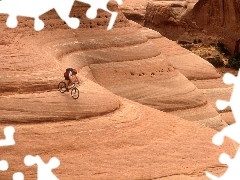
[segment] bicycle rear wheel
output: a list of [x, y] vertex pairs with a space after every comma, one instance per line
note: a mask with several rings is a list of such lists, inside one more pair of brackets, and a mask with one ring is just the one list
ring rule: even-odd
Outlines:
[[75, 86], [71, 91], [71, 95], [73, 99], [78, 99], [79, 95], [79, 91]]
[[66, 92], [67, 88], [66, 87], [66, 83], [62, 81], [62, 83], [61, 81], [58, 85], [58, 90], [62, 93]]

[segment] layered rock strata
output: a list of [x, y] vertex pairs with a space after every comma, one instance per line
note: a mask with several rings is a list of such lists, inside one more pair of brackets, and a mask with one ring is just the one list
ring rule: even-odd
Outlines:
[[[59, 25], [59, 29], [55, 30], [53, 35], [52, 30], [48, 25], [49, 22], [56, 22], [56, 27], [58, 20], [53, 10], [49, 15], [49, 19], [45, 18], [46, 24], [46, 28], [40, 32], [34, 32], [29, 29], [30, 36], [15, 37], [15, 44], [27, 55], [19, 58], [19, 61], [30, 60], [36, 62], [44, 62], [40, 64], [31, 64], [27, 63], [24, 68], [32, 70], [21, 73], [21, 77], [30, 75], [31, 78], [22, 78], [17, 74], [10, 74], [4, 80], [8, 87], [14, 83], [7, 83], [13, 81], [18, 76], [18, 84], [25, 83], [25, 80], [31, 82], [30, 87], [20, 86], [18, 93], [25, 92], [25, 89], [31, 89], [37, 84], [55, 84], [56, 87], [66, 67], [76, 67], [80, 70], [83, 68], [88, 69], [87, 74], [92, 80], [118, 95], [164, 111], [173, 112], [181, 117], [197, 121], [205, 121], [213, 119], [218, 122], [216, 126], [208, 125], [219, 130], [224, 124], [218, 114], [207, 102], [202, 96], [200, 91], [183, 76], [185, 76], [189, 79], [212, 79], [220, 77], [214, 67], [204, 60], [177, 45], [175, 42], [171, 41], [154, 31], [140, 27], [129, 22], [120, 15], [114, 30], [108, 31], [103, 27], [87, 28], [81, 28], [76, 31], [67, 29], [65, 30], [64, 24]], [[196, 112], [194, 108], [199, 108], [205, 113]], [[79, 6], [75, 5], [72, 13], [74, 13]], [[47, 90], [53, 87], [48, 85], [44, 86]], [[187, 113], [181, 113], [180, 110], [189, 110]], [[24, 28], [20, 26], [17, 31], [18, 33]], [[24, 22], [29, 26], [31, 21]], [[53, 67], [51, 71], [48, 71], [49, 67]], [[88, 7], [84, 5], [79, 8], [84, 8]], [[19, 67], [16, 65], [9, 69]], [[117, 104], [111, 109], [116, 109]], [[51, 58], [51, 64], [47, 63]], [[189, 111], [191, 115], [188, 118]]]
[[[17, 29], [10, 30], [1, 26], [2, 46], [5, 50], [1, 54], [1, 82], [6, 88], [1, 89], [0, 129], [12, 124], [15, 128], [15, 136], [16, 145], [1, 148], [1, 155], [10, 165], [8, 171], [0, 171], [0, 177], [4, 179], [11, 179], [14, 172], [18, 171], [24, 173], [26, 179], [37, 179], [36, 166], [26, 167], [22, 161], [27, 154], [40, 155], [44, 162], [49, 162], [50, 158], [54, 156], [60, 159], [61, 165], [52, 171], [60, 180], [69, 179], [162, 179], [175, 177], [179, 179], [183, 178], [194, 179], [204, 178], [206, 170], [218, 175], [226, 171], [226, 167], [218, 162], [219, 153], [226, 152], [233, 157], [235, 150], [233, 144], [227, 139], [221, 147], [213, 146], [211, 138], [217, 132], [210, 127], [218, 129], [224, 126], [218, 113], [207, 101], [195, 85], [187, 79], [214, 79], [220, 77], [215, 69], [208, 63], [155, 32], [128, 22], [121, 13], [114, 29], [106, 32], [106, 22], [103, 26], [96, 24], [91, 27], [88, 20], [88, 26], [74, 30], [68, 29], [65, 24], [58, 19], [56, 12], [52, 11], [45, 15], [46, 27], [42, 32], [34, 32], [31, 19], [23, 22]], [[63, 79], [63, 73], [68, 66], [77, 67], [82, 81], [79, 88], [80, 94], [79, 100], [73, 100], [69, 94], [62, 94], [57, 91], [57, 83]], [[73, 12], [78, 12], [79, 8], [88, 9], [85, 5], [76, 4]], [[37, 84], [43, 89], [35, 89]], [[196, 121], [200, 122], [204, 126], [200, 126]], [[96, 20], [101, 21], [104, 17]], [[15, 88], [19, 88], [18, 93]]]
[[[177, 179], [184, 178], [193, 180], [197, 180], [201, 178], [206, 179], [204, 172], [208, 171], [214, 174], [219, 175], [226, 171], [226, 167], [219, 163], [218, 158], [220, 153], [225, 152], [232, 156], [235, 151], [231, 143], [227, 139], [222, 147], [218, 147], [214, 146], [211, 141], [211, 137], [216, 133], [216, 131], [176, 117], [142, 105], [120, 98], [122, 104], [121, 108], [112, 113], [107, 114], [93, 118], [87, 118], [80, 120], [74, 120], [55, 123], [27, 124], [17, 124], [14, 126], [16, 131], [15, 135], [16, 145], [1, 148], [1, 156], [8, 160], [9, 168], [6, 172], [0, 171], [1, 178], [10, 179], [15, 171], [23, 172], [26, 179], [36, 179], [36, 167], [26, 167], [23, 162], [24, 157], [28, 154], [35, 155], [40, 155], [44, 162], [48, 162], [52, 156], [57, 157], [62, 164], [52, 172], [61, 180], [73, 179], [142, 179], [166, 179], [174, 177]], [[5, 126], [0, 125], [0, 130]]]
[[[79, 37], [74, 40], [71, 37], [69, 40], [65, 39], [65, 43], [58, 40], [48, 43], [46, 48], [51, 50], [54, 56], [61, 57], [61, 62], [66, 66], [76, 66], [80, 68], [89, 67], [87, 74], [90, 74], [91, 80], [95, 81], [109, 90], [114, 93], [121, 96], [164, 111], [173, 112], [180, 117], [206, 123], [209, 119], [209, 126], [219, 130], [226, 125], [221, 119], [219, 115], [207, 102], [202, 96], [199, 90], [183, 76], [184, 75], [189, 79], [210, 79], [219, 78], [220, 76], [216, 71], [213, 66], [206, 61], [190, 52], [180, 47], [174, 42], [167, 39], [154, 31], [143, 28], [134, 27], [123, 30], [118, 30], [118, 35], [114, 30], [108, 33], [107, 38], [103, 32], [101, 37], [105, 37], [104, 41], [96, 35], [96, 38], [91, 38], [91, 41]], [[199, 113], [195, 112], [195, 108], [199, 108]], [[181, 113], [180, 110], [184, 110], [185, 113]], [[214, 121], [214, 125], [210, 123], [210, 121]], [[124, 33], [128, 29], [128, 34]], [[176, 69], [184, 74], [179, 73]]]
[[219, 42], [224, 43], [226, 49], [232, 54], [239, 52], [239, 35], [238, 31], [239, 27], [239, 3], [234, 1], [223, 1], [213, 0], [209, 1], [205, 0], [171, 1], [167, 1], [141, 0], [132, 2], [125, 0], [124, 4], [121, 8], [126, 16], [130, 19], [135, 21], [147, 27], [155, 30], [159, 32], [163, 35], [173, 40], [192, 42], [199, 39], [203, 42], [208, 43], [217, 43]]
[[197, 27], [196, 23], [192, 21], [188, 18], [194, 6], [198, 1], [196, 0], [185, 0], [175, 1], [153, 0], [140, 0], [132, 2], [132, 1], [125, 0], [124, 4], [120, 7], [127, 18], [139, 23], [147, 27], [155, 30], [159, 32], [166, 37], [173, 40], [177, 40], [191, 42], [200, 36], [202, 40], [208, 40], [202, 34], [201, 30]]

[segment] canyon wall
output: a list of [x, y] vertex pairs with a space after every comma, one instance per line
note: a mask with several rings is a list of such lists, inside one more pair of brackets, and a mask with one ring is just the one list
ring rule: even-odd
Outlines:
[[197, 25], [204, 30], [206, 34], [213, 35], [217, 36], [225, 45], [228, 50], [233, 54], [235, 50], [235, 47], [237, 42], [240, 38], [240, 34], [239, 30], [240, 26], [240, 4], [238, 1], [228, 0], [229, 1], [224, 0], [218, 1], [220, 0], [208, 0], [210, 1], [203, 0], [199, 0], [194, 7], [191, 14], [189, 14], [189, 18], [196, 22]]
[[[232, 55], [233, 54], [238, 51], [238, 45], [240, 37], [239, 31], [240, 13], [239, 8], [240, 6], [238, 1], [225, 1], [213, 0], [207, 1], [207, 0], [167, 1], [142, 1], [134, 4], [127, 1], [125, 5], [122, 8], [124, 14], [131, 19], [159, 32], [163, 35], [173, 40], [192, 42], [199, 39], [205, 43], [215, 43], [222, 42]], [[139, 6], [140, 2], [142, 2], [142, 6]]]

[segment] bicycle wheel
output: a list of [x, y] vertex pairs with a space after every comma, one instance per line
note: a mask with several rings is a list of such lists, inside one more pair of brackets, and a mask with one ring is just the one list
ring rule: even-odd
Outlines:
[[67, 90], [66, 85], [66, 83], [62, 81], [62, 83], [61, 81], [58, 85], [58, 90], [62, 93], [63, 93]]
[[78, 99], [79, 95], [79, 91], [75, 86], [71, 91], [71, 95], [73, 99]]

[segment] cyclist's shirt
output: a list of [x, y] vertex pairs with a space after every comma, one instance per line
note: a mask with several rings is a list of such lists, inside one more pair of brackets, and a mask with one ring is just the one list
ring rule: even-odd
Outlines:
[[72, 75], [72, 71], [68, 71], [70, 72], [65, 72], [64, 74], [65, 80], [70, 80], [70, 78]]
[[70, 77], [76, 76], [76, 72], [75, 74], [72, 68], [68, 68], [64, 74], [65, 80], [70, 80]]

